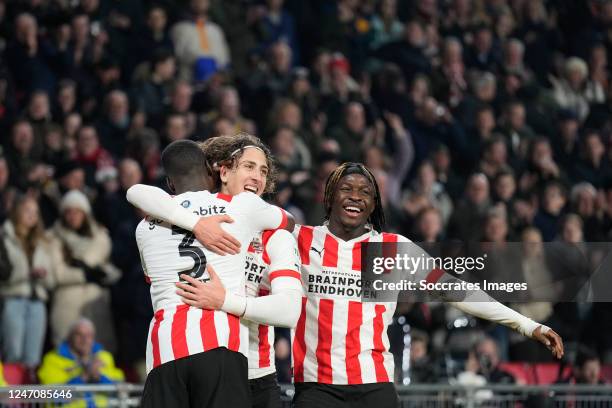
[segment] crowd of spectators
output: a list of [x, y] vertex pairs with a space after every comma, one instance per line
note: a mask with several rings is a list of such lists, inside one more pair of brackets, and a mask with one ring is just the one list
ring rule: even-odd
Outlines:
[[[133, 233], [142, 216], [125, 201], [125, 191], [137, 182], [164, 186], [159, 153], [171, 141], [188, 138], [199, 141], [218, 135], [245, 131], [257, 135], [270, 146], [280, 167], [276, 194], [269, 198], [294, 214], [299, 222], [317, 225], [323, 221], [323, 185], [328, 174], [342, 161], [364, 161], [380, 183], [389, 229], [417, 241], [564, 242], [575, 244], [612, 239], [612, 1], [534, 0], [157, 0], [0, 0], [0, 222], [4, 222], [0, 268], [2, 309], [2, 360], [38, 367], [43, 351], [59, 347], [81, 315], [94, 322], [99, 340], [123, 368], [141, 367], [152, 309]], [[586, 343], [607, 363], [612, 362], [612, 309], [608, 303], [549, 303], [522, 305], [522, 312], [555, 328], [568, 344]], [[406, 324], [427, 334], [424, 351], [433, 360], [447, 340], [443, 335], [459, 318], [442, 304], [416, 304], [399, 307], [400, 318], [391, 340], [402, 343]], [[473, 323], [496, 338], [502, 359], [548, 359], [504, 330]], [[535, 257], [522, 261], [523, 274], [546, 273], [546, 265]], [[287, 367], [287, 339], [279, 336], [279, 367]]]

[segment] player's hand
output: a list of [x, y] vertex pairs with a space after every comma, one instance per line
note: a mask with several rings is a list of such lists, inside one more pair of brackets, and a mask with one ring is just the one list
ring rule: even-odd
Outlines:
[[179, 277], [189, 283], [176, 283], [176, 287], [180, 289], [175, 292], [181, 297], [183, 302], [191, 306], [203, 309], [216, 310], [220, 310], [225, 300], [225, 289], [222, 283], [212, 266], [208, 265], [207, 270], [210, 276], [210, 280], [205, 283], [182, 273]]
[[564, 354], [564, 348], [562, 340], [560, 336], [553, 330], [549, 328], [544, 334], [541, 325], [534, 330], [532, 337], [546, 346], [552, 353], [556, 358], [561, 359]]
[[233, 223], [233, 219], [228, 215], [217, 215], [209, 217], [202, 217], [194, 227], [193, 232], [197, 240], [207, 249], [219, 255], [234, 255], [239, 253], [240, 249], [240, 242], [231, 235], [222, 229], [220, 223]]

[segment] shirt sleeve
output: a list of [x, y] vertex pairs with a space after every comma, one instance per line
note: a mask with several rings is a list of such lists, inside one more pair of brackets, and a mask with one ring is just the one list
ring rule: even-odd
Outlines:
[[[297, 244], [291, 233], [284, 230], [264, 231], [264, 240], [266, 234], [271, 234], [264, 247], [265, 252], [270, 259], [269, 277], [271, 285], [271, 294], [266, 296], [245, 298], [244, 312], [243, 317], [255, 323], [292, 328], [297, 324], [301, 310], [302, 288], [300, 276], [300, 260], [297, 250]], [[243, 302], [237, 299], [228, 299], [224, 305], [230, 309], [225, 312], [229, 312], [241, 309], [237, 307], [233, 309], [232, 304], [237, 306]], [[233, 298], [238, 295], [226, 294]], [[279, 314], [279, 310], [284, 311]]]
[[189, 210], [184, 208], [167, 193], [159, 188], [142, 184], [136, 184], [128, 189], [126, 196], [127, 200], [133, 205], [149, 215], [160, 219], [187, 230], [192, 231], [200, 217]]
[[[533, 332], [540, 324], [508, 307], [498, 302], [482, 290], [466, 291], [432, 292], [433, 295], [462, 311], [466, 313], [489, 321], [507, 326], [528, 337], [532, 336]], [[430, 268], [426, 266], [433, 264], [426, 261], [430, 256], [427, 252], [415, 244], [410, 245], [410, 240], [398, 234], [397, 242], [402, 244], [402, 251], [407, 250], [410, 256], [424, 259], [420, 266], [411, 277], [417, 281], [424, 280], [430, 283], [441, 283], [459, 281], [462, 280], [439, 268]], [[544, 332], [549, 328], [543, 326]]]
[[255, 194], [250, 192], [245, 192], [236, 196], [238, 205], [236, 211], [246, 216], [246, 219], [250, 222], [253, 229], [257, 231], [281, 229], [286, 227], [288, 220], [287, 213], [279, 207], [270, 204], [266, 202], [261, 198]]

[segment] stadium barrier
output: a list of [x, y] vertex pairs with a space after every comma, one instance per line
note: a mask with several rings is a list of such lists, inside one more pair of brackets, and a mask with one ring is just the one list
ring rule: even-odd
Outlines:
[[[528, 386], [508, 385], [465, 386], [437, 384], [420, 384], [397, 387], [401, 408], [549, 408], [612, 408], [612, 387], [604, 385], [598, 386], [574, 385], [532, 385]], [[45, 408], [64, 407], [72, 408], [94, 406], [87, 403], [95, 402], [96, 407], [116, 407], [120, 408], [139, 407], [143, 386], [134, 384], [118, 384], [112, 385], [44, 386], [37, 385], [0, 387], [0, 408]], [[283, 408], [289, 408], [294, 391], [293, 385], [281, 385]]]

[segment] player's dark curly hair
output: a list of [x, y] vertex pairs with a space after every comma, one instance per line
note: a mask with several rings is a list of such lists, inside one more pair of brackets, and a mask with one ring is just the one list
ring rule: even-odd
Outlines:
[[367, 178], [372, 185], [375, 191], [375, 207], [368, 220], [372, 225], [375, 230], [380, 232], [384, 230], [385, 226], [385, 218], [378, 184], [373, 174], [367, 167], [360, 163], [346, 162], [336, 168], [329, 176], [325, 184], [324, 201], [324, 206], [326, 213], [325, 219], [329, 220], [334, 195], [340, 180], [345, 176], [352, 174], [360, 174]]
[[214, 186], [217, 190], [221, 189], [222, 182], [220, 176], [220, 170], [223, 165], [234, 170], [247, 147], [254, 146], [262, 150], [266, 157], [268, 169], [267, 180], [264, 193], [273, 193], [276, 184], [277, 176], [277, 169], [274, 158], [271, 153], [270, 149], [258, 138], [247, 133], [239, 133], [232, 136], [225, 135], [211, 138], [201, 143], [200, 146], [206, 156], [206, 167], [209, 174], [212, 177]]

